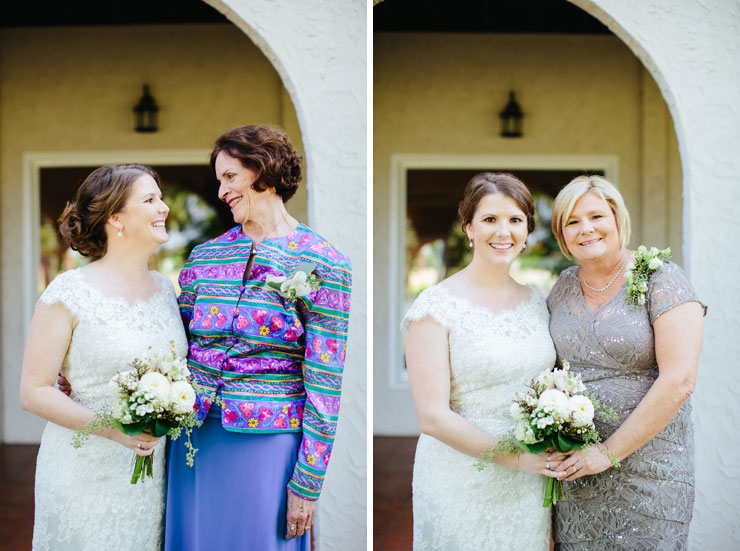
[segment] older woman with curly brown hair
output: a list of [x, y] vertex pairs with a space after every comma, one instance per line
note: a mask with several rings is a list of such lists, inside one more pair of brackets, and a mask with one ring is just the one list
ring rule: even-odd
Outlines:
[[193, 432], [193, 446], [198, 449], [193, 469], [187, 466], [185, 445], [178, 439], [170, 448], [166, 535], [166, 549], [173, 551], [208, 549], [308, 550], [310, 545], [308, 534], [314, 520], [315, 508], [331, 453], [337, 419], [348, 322], [351, 275], [350, 261], [323, 238], [288, 214], [284, 203], [293, 196], [301, 179], [301, 159], [282, 131], [264, 125], [232, 128], [217, 140], [210, 161], [219, 182], [218, 197], [230, 206], [236, 227], [194, 249], [180, 275], [180, 310], [189, 340], [188, 364], [199, 390], [196, 407], [204, 426]]

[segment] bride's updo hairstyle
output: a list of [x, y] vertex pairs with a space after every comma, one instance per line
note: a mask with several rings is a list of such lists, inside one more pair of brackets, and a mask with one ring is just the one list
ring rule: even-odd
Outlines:
[[474, 175], [466, 186], [463, 198], [459, 205], [458, 212], [464, 233], [468, 224], [472, 223], [475, 212], [482, 198], [490, 194], [500, 193], [512, 199], [526, 216], [528, 233], [532, 233], [535, 227], [534, 202], [530, 192], [523, 182], [511, 174], [505, 173], [484, 172]]
[[123, 210], [135, 182], [144, 175], [150, 175], [159, 186], [160, 182], [158, 174], [151, 168], [136, 164], [125, 164], [123, 165], [105, 165], [93, 171], [79, 187], [72, 203], [68, 202], [62, 214], [58, 220], [60, 233], [66, 244], [84, 256], [99, 259], [107, 252], [107, 240], [105, 226], [110, 216]]
[[215, 173], [215, 164], [218, 154], [222, 152], [240, 161], [243, 166], [255, 172], [257, 177], [251, 187], [256, 191], [261, 192], [273, 187], [284, 203], [294, 195], [302, 178], [301, 157], [290, 143], [286, 134], [282, 130], [264, 125], [248, 125], [234, 128], [226, 132], [216, 140], [210, 159], [211, 166]]

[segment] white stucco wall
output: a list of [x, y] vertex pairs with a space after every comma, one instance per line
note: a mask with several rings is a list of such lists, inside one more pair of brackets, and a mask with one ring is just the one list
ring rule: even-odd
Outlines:
[[[374, 433], [389, 435], [418, 434], [418, 426], [409, 390], [393, 384], [390, 372], [400, 356], [389, 354], [399, 327], [393, 311], [395, 291], [402, 277], [392, 272], [393, 255], [402, 237], [393, 232], [393, 208], [398, 201], [391, 177], [393, 154], [531, 156], [615, 156], [618, 160], [618, 182], [632, 217], [632, 245], [674, 246], [676, 260], [681, 263], [681, 179], [677, 148], [669, 112], [654, 81], [627, 47], [615, 36], [471, 35], [421, 33], [376, 33], [374, 37], [374, 265], [374, 370]], [[523, 138], [507, 139], [500, 137], [498, 114], [506, 102], [509, 89], [514, 89], [525, 113]]]
[[363, 0], [297, 2], [290, 0], [241, 0], [223, 1], [209, 0], [209, 4], [221, 10], [254, 41], [276, 68], [295, 106], [302, 133], [308, 164], [309, 224], [351, 258], [353, 265], [353, 288], [347, 361], [345, 368], [342, 404], [336, 442], [319, 506], [318, 546], [320, 550], [343, 550], [365, 549], [367, 537], [366, 526], [367, 497], [366, 406], [367, 377], [366, 366], [367, 267], [366, 228], [366, 103], [366, 4]]
[[740, 354], [740, 316], [737, 311], [740, 304], [740, 249], [734, 245], [740, 232], [740, 90], [738, 59], [740, 53], [740, 2], [733, 0], [669, 3], [658, 0], [572, 0], [611, 28], [643, 62], [657, 82], [672, 114], [676, 129], [683, 171], [684, 264], [699, 295], [709, 306], [697, 386], [693, 398], [696, 429], [696, 503], [690, 537], [691, 550], [735, 550], [740, 548], [740, 508], [736, 499], [740, 492], [740, 468], [735, 458], [740, 457], [740, 441], [735, 437], [740, 419], [740, 407], [736, 398], [736, 362]]

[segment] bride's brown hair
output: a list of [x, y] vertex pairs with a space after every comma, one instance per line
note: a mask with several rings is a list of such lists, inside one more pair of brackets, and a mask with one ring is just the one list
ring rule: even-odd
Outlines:
[[458, 213], [460, 217], [463, 232], [467, 231], [466, 226], [471, 223], [477, 207], [482, 198], [490, 194], [500, 193], [512, 199], [526, 216], [528, 233], [532, 233], [535, 228], [535, 219], [534, 202], [530, 192], [523, 182], [511, 174], [507, 173], [484, 172], [474, 175], [466, 186], [463, 198], [459, 204]]
[[107, 248], [107, 240], [105, 225], [110, 217], [124, 208], [134, 183], [145, 174], [151, 176], [159, 186], [160, 182], [158, 174], [151, 168], [137, 164], [124, 164], [122, 165], [105, 165], [93, 171], [83, 182], [78, 189], [72, 202], [68, 202], [62, 214], [58, 220], [60, 233], [66, 244], [84, 256], [98, 259], [105, 255]]

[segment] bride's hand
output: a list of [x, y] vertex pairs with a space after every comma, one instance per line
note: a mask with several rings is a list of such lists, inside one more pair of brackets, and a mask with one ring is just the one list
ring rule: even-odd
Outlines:
[[558, 479], [562, 479], [568, 474], [564, 472], [558, 472], [558, 468], [564, 460], [568, 459], [568, 455], [557, 452], [544, 452], [540, 454], [523, 453], [515, 454], [513, 468], [520, 471], [532, 474], [542, 475]]
[[124, 434], [115, 427], [111, 427], [101, 435], [130, 449], [140, 456], [147, 456], [152, 454], [160, 438], [153, 437], [147, 433], [142, 433], [138, 435], [132, 436]]

